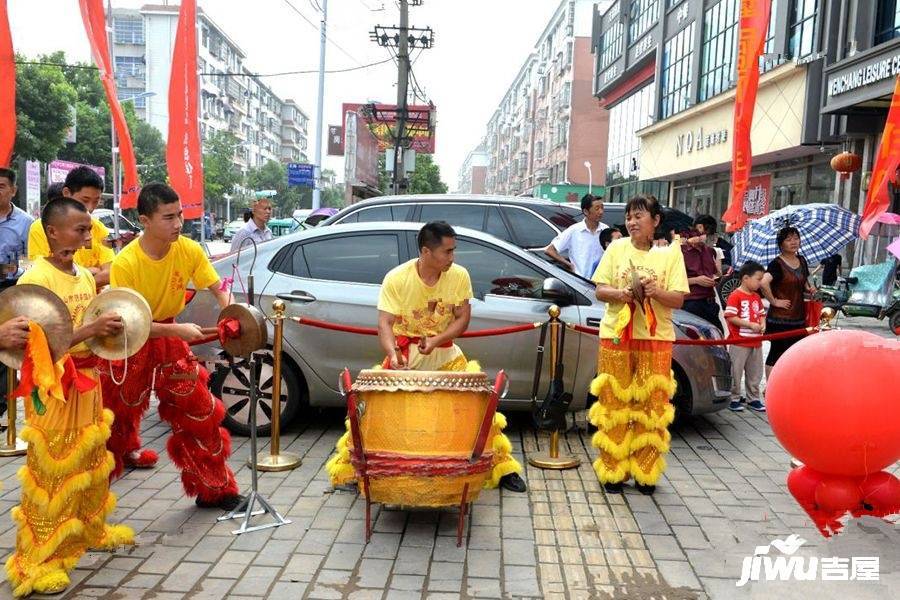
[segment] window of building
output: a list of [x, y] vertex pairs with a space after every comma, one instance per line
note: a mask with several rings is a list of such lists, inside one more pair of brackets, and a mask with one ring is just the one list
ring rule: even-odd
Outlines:
[[791, 12], [791, 26], [788, 46], [790, 57], [798, 59], [811, 55], [818, 50], [819, 8], [819, 0], [793, 0]]
[[144, 37], [143, 22], [141, 17], [116, 17], [114, 20], [114, 39], [115, 43], [128, 44], [145, 44]]
[[682, 2], [684, 0], [666, 0], [666, 9], [670, 9], [676, 6]]
[[630, 14], [628, 43], [629, 45], [635, 42], [649, 30], [657, 20], [659, 11], [659, 0], [631, 0], [630, 5]]
[[900, 1], [896, 0], [882, 0], [878, 7], [878, 12], [876, 20], [876, 29], [875, 44], [880, 44], [888, 41], [894, 38], [900, 37]]
[[125, 101], [127, 100], [133, 102], [135, 108], [146, 108], [146, 96], [139, 96], [146, 91], [142, 89], [132, 88], [123, 88], [125, 87], [117, 89], [119, 101]]
[[115, 71], [117, 79], [126, 77], [139, 78], [143, 79], [145, 70], [144, 65], [144, 61], [142, 57], [123, 56], [115, 56]]
[[699, 100], [704, 101], [734, 86], [735, 68], [735, 60], [738, 34], [739, 6], [738, 0], [721, 0], [705, 11], [703, 25], [703, 40], [699, 89]]
[[774, 55], [775, 49], [775, 40], [776, 28], [775, 15], [777, 14], [778, 0], [772, 0], [771, 9], [771, 14], [768, 26], [767, 36], [763, 52], [767, 55], [760, 58], [760, 72], [764, 73], [787, 61], [786, 57], [779, 55]]
[[640, 138], [636, 135], [637, 131], [651, 124], [652, 120], [655, 86], [650, 84], [628, 96], [609, 110], [609, 133], [607, 167], [607, 184], [611, 185], [620, 182], [638, 178], [638, 160], [640, 149]]
[[624, 24], [617, 21], [607, 30], [602, 34], [600, 44], [599, 69], [603, 70], [617, 60], [621, 54], [623, 49], [623, 40]]
[[665, 43], [662, 60], [661, 79], [661, 117], [666, 118], [687, 108], [693, 103], [691, 95], [691, 66], [693, 51], [694, 30], [695, 24], [694, 22]]

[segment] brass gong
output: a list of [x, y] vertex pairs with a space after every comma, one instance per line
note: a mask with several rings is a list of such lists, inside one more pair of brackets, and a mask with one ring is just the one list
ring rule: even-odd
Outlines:
[[[63, 300], [47, 288], [31, 284], [20, 284], [6, 289], [0, 295], [0, 324], [16, 317], [23, 316], [41, 326], [47, 338], [52, 360], [55, 362], [61, 359], [69, 349], [73, 333], [72, 318]], [[21, 369], [24, 359], [24, 348], [14, 350], [0, 350], [0, 361], [12, 369]]]
[[83, 325], [90, 324], [103, 314], [111, 312], [120, 316], [124, 326], [120, 334], [109, 336], [88, 338], [85, 342], [89, 349], [98, 357], [110, 360], [121, 360], [135, 354], [146, 342], [149, 336], [152, 319], [152, 312], [146, 300], [136, 291], [126, 288], [111, 288], [102, 292], [93, 299], [86, 309], [83, 319]]
[[232, 356], [247, 357], [253, 352], [265, 348], [267, 341], [267, 328], [265, 315], [256, 307], [248, 304], [236, 303], [227, 306], [220, 312], [217, 321], [221, 321], [228, 318], [234, 318], [238, 320], [240, 327], [240, 333], [238, 338], [223, 340], [223, 348]]

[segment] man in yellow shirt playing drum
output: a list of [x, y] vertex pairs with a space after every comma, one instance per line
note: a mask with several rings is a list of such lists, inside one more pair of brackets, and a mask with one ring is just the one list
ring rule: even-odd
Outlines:
[[42, 389], [26, 398], [26, 427], [20, 435], [28, 444], [26, 463], [17, 473], [22, 485], [22, 503], [11, 512], [18, 527], [15, 552], [6, 562], [6, 572], [15, 596], [60, 592], [69, 585], [68, 573], [87, 549], [110, 548], [134, 543], [134, 531], [123, 525], [106, 525], [107, 517], [115, 509], [116, 499], [109, 490], [109, 476], [115, 462], [105, 447], [114, 415], [103, 408], [97, 374], [98, 360], [83, 342], [97, 335], [110, 335], [122, 330], [122, 320], [112, 312], [101, 315], [89, 325], [81, 325], [85, 310], [96, 295], [96, 284], [90, 272], [72, 261], [77, 250], [91, 239], [91, 220], [84, 205], [70, 198], [61, 198], [48, 203], [43, 210], [41, 222], [50, 243], [51, 254], [40, 258], [17, 282], [45, 287], [59, 296], [66, 305], [74, 324], [73, 344], [62, 376], [51, 362], [48, 353], [41, 359], [40, 346], [48, 348], [43, 332], [30, 332], [31, 367], [23, 367], [22, 376], [32, 384], [49, 373], [49, 380], [60, 383], [54, 394]]
[[[473, 295], [469, 274], [464, 267], [453, 263], [457, 236], [449, 224], [439, 221], [424, 225], [418, 235], [419, 256], [391, 270], [384, 278], [378, 304], [379, 318], [378, 327], [380, 344], [386, 355], [382, 368], [445, 371], [481, 370], [476, 363], [469, 363], [462, 351], [454, 342], [468, 327], [471, 315], [470, 299]], [[522, 467], [510, 454], [510, 442], [501, 432], [506, 420], [498, 413], [492, 432], [494, 452], [492, 476], [488, 483], [494, 487], [498, 485], [515, 492], [526, 492], [526, 484], [521, 477]], [[355, 478], [347, 449], [349, 436], [345, 435], [337, 444], [337, 454], [328, 462], [328, 472], [334, 485], [345, 484]]]
[[[94, 278], [98, 288], [106, 286], [109, 282], [109, 274], [114, 252], [105, 242], [109, 235], [109, 231], [99, 220], [91, 218], [91, 236], [86, 245], [75, 252], [74, 263], [87, 269]], [[83, 204], [89, 215], [95, 210], [100, 201], [104, 186], [103, 180], [95, 171], [85, 166], [80, 166], [69, 172], [63, 186], [63, 196], [72, 198]], [[34, 261], [40, 257], [50, 256], [50, 247], [41, 220], [35, 220], [29, 229], [28, 242], [28, 259]]]

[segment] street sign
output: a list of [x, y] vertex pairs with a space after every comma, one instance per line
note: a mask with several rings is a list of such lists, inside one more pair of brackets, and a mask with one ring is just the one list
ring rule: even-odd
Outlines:
[[315, 182], [315, 166], [311, 164], [297, 163], [290, 163], [287, 165], [288, 177], [288, 185], [293, 186], [304, 186], [313, 187]]

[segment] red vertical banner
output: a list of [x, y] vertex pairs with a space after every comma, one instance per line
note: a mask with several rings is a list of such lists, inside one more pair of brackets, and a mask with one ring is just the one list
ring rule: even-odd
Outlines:
[[11, 160], [16, 138], [16, 78], [14, 56], [7, 6], [7, 0], [0, 0], [0, 166], [8, 166]]
[[182, 0], [180, 10], [174, 47], [169, 92], [169, 124], [166, 159], [171, 185], [180, 196], [184, 218], [193, 219], [202, 217], [204, 197], [203, 166], [198, 114], [198, 85], [196, 19], [196, 0]]
[[900, 166], [900, 75], [896, 80], [895, 86], [887, 119], [881, 140], [878, 148], [870, 181], [860, 229], [860, 236], [866, 239], [880, 216], [887, 211], [891, 201], [891, 194], [888, 183], [900, 184], [900, 175], [897, 170]]
[[94, 61], [98, 68], [109, 106], [118, 141], [119, 154], [123, 169], [123, 185], [120, 202], [121, 208], [134, 208], [137, 203], [137, 196], [140, 189], [137, 171], [137, 165], [132, 141], [124, 113], [118, 99], [115, 78], [114, 66], [111, 64], [106, 21], [102, 0], [79, 0], [83, 22], [88, 36]]
[[732, 143], [733, 147], [731, 179], [732, 183], [730, 204], [722, 218], [730, 233], [742, 228], [748, 217], [743, 208], [743, 203], [748, 186], [752, 165], [751, 130], [759, 80], [759, 59], [764, 48], [771, 8], [771, 0], [741, 0], [738, 49], [737, 54], [737, 83], [734, 108]]

